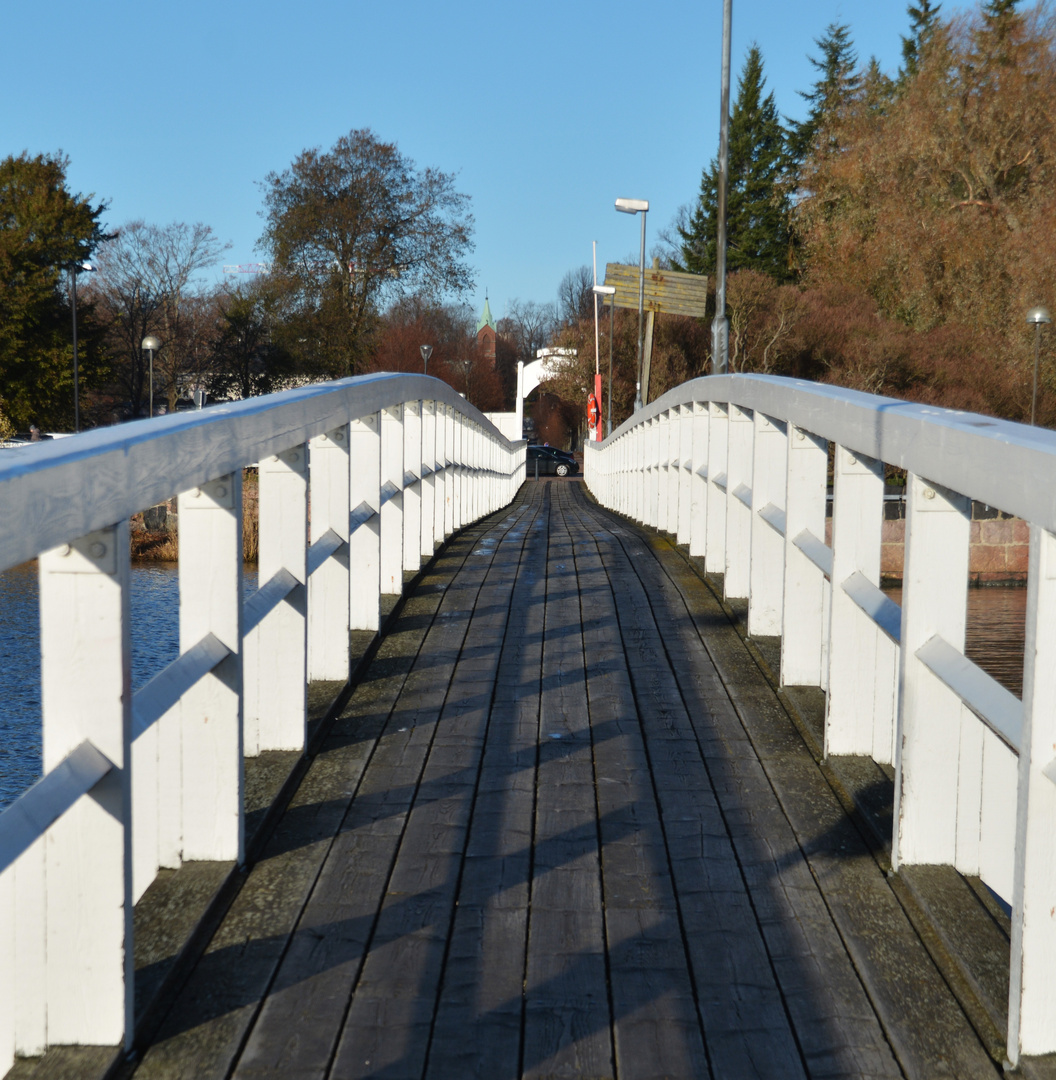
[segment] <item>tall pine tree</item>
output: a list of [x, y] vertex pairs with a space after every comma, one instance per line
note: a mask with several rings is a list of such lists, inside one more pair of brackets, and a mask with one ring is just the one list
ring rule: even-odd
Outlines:
[[[848, 26], [834, 23], [826, 29], [825, 35], [814, 42], [821, 51], [821, 58], [807, 57], [820, 75], [812, 90], [798, 92], [809, 104], [807, 119], [792, 124], [788, 139], [789, 153], [794, 163], [802, 165], [817, 149], [825, 152], [832, 140], [831, 132], [842, 108], [856, 95], [860, 87], [860, 80], [856, 73], [857, 57], [852, 44]], [[820, 137], [825, 145], [815, 146]]]
[[922, 56], [933, 36], [941, 5], [932, 3], [928, 0], [921, 0], [917, 6], [910, 4], [907, 9], [910, 19], [910, 32], [908, 36], [902, 36], [902, 44], [903, 66], [898, 76], [901, 83], [916, 75]]
[[[727, 203], [727, 265], [730, 270], [749, 268], [783, 279], [789, 277], [789, 199], [781, 183], [785, 169], [785, 133], [779, 120], [773, 94], [764, 95], [763, 62], [757, 45], [750, 48], [738, 84], [736, 99], [730, 120], [729, 151], [729, 179]], [[718, 165], [716, 158], [703, 173], [699, 200], [686, 228], [679, 228], [683, 268], [696, 273], [713, 273], [716, 266]]]

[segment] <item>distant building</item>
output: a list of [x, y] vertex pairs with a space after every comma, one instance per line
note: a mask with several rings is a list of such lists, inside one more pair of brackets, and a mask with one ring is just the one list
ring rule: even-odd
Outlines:
[[496, 352], [498, 333], [490, 308], [490, 304], [486, 294], [484, 307], [477, 328], [477, 341], [481, 356], [494, 368], [496, 360]]

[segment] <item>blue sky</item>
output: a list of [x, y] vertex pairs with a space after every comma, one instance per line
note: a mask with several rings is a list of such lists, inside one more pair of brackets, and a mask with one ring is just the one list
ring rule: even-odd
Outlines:
[[[369, 127], [419, 163], [456, 173], [458, 188], [472, 196], [476, 228], [474, 308], [482, 305], [486, 287], [498, 317], [511, 299], [551, 301], [565, 271], [590, 261], [592, 239], [598, 241], [598, 264], [636, 256], [639, 224], [612, 208], [616, 196], [650, 199], [649, 242], [696, 193], [702, 168], [717, 152], [722, 1], [588, 4], [576, 0], [486, 4], [467, 0], [420, 2], [188, 0], [172, 2], [54, 0], [49, 4], [8, 3], [0, 20], [6, 61], [0, 79], [0, 154], [63, 150], [70, 158], [70, 186], [108, 200], [111, 226], [130, 220], [204, 222], [232, 244], [228, 262], [258, 260], [260, 180], [308, 146], [328, 147], [352, 128]], [[895, 71], [908, 22], [905, 0], [795, 4], [782, 0], [733, 0], [733, 70], [735, 79], [752, 40], [761, 46], [768, 83], [783, 115], [803, 116], [798, 90], [812, 85], [814, 41], [832, 21], [848, 23], [861, 61], [875, 54], [886, 71]]]

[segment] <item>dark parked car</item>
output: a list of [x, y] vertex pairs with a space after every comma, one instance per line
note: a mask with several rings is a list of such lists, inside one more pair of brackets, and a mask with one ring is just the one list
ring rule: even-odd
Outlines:
[[535, 475], [537, 462], [539, 475], [556, 475], [560, 476], [575, 475], [579, 473], [579, 467], [574, 457], [569, 453], [555, 448], [535, 445], [528, 447], [527, 466], [527, 473], [530, 477]]

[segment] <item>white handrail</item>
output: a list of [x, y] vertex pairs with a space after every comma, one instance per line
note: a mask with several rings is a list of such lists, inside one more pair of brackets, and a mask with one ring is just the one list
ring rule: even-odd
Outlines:
[[[132, 1044], [132, 906], [160, 869], [194, 859], [243, 860], [243, 753], [305, 749], [308, 679], [348, 679], [350, 630], [378, 630], [382, 591], [402, 589], [405, 571], [416, 571], [452, 531], [509, 503], [525, 476], [525, 443], [510, 443], [482, 414], [444, 383], [424, 376], [379, 374], [319, 385], [185, 414], [128, 424], [34, 447], [0, 460], [0, 569], [39, 557], [45, 777], [0, 815], [0, 983], [33, 988], [15, 1016], [0, 1009], [0, 1075], [17, 1054], [39, 1054], [51, 1044]], [[129, 521], [134, 512], [179, 495], [180, 657], [130, 698]], [[242, 603], [242, 484], [244, 467], [259, 464], [259, 590]], [[20, 942], [48, 941], [46, 950], [13, 946]]]
[[[736, 375], [697, 379], [675, 388], [628, 419], [602, 443], [586, 445], [584, 476], [599, 503], [672, 534], [722, 577], [727, 596], [748, 598], [748, 633], [781, 635], [781, 682], [821, 686], [826, 691], [825, 754], [862, 754], [896, 767], [892, 864], [945, 863], [981, 878], [1013, 906], [1008, 1056], [1056, 1052], [1056, 921], [1051, 917], [1056, 861], [1056, 767], [1056, 431], [774, 376]], [[1022, 703], [963, 655], [972, 499], [1030, 522], [1027, 635]], [[907, 470], [905, 560], [901, 609], [880, 591], [885, 463]], [[830, 469], [833, 483], [831, 543], [825, 540]], [[677, 455], [679, 469], [665, 466]]]

